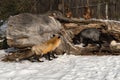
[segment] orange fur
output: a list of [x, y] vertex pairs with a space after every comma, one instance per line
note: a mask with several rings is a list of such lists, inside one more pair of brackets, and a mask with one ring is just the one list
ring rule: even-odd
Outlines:
[[37, 55], [41, 55], [41, 56], [48, 53], [49, 52], [53, 51], [60, 45], [61, 41], [60, 37], [57, 35], [54, 36], [54, 37], [47, 41], [42, 44], [39, 44], [32, 47], [32, 52]]
[[72, 13], [73, 12], [69, 11], [66, 13], [66, 17], [71, 18], [72, 17]]
[[87, 7], [89, 6], [85, 7], [85, 12], [83, 16], [85, 19], [90, 19], [91, 17], [91, 11], [89, 7]]

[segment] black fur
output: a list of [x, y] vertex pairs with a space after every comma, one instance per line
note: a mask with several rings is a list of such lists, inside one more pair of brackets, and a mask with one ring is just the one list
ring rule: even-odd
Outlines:
[[88, 28], [81, 31], [81, 32], [74, 36], [73, 41], [74, 44], [78, 44], [83, 43], [84, 44], [83, 47], [85, 47], [89, 44], [98, 44], [99, 46], [97, 47], [101, 48], [102, 45], [109, 46], [109, 45], [112, 40], [116, 40], [115, 39], [111, 34], [107, 33], [102, 33], [102, 31], [98, 29], [94, 28]]
[[36, 55], [31, 56], [33, 57], [28, 58], [29, 61], [34, 62], [45, 62], [43, 61], [38, 60], [43, 57], [44, 57], [48, 60], [51, 61], [52, 59], [50, 58], [57, 58], [54, 54], [56, 53], [52, 52], [49, 52], [49, 53], [42, 55], [44, 56]]
[[55, 52], [53, 50], [52, 52], [48, 52], [50, 53], [44, 55], [44, 57], [48, 60], [53, 60], [50, 58], [58, 58], [55, 56]]
[[74, 44], [78, 44], [82, 43], [85, 45], [82, 47], [85, 47], [89, 44], [99, 44], [99, 47], [101, 47], [102, 41], [100, 40], [101, 32], [101, 31], [95, 28], [89, 28], [82, 30], [79, 34], [75, 35], [74, 39], [73, 37], [73, 42]]

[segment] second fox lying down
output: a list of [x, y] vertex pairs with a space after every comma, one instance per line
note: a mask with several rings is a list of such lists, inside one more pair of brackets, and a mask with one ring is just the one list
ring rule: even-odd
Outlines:
[[113, 37], [115, 36], [109, 35], [111, 34], [104, 33], [100, 30], [95, 28], [87, 28], [85, 29], [84, 29], [79, 33], [76, 35], [75, 36], [73, 39], [73, 43], [76, 44], [83, 44], [83, 47], [85, 47], [89, 44], [97, 44], [98, 48], [101, 48], [102, 46], [103, 45], [108, 44], [109, 47], [109, 45], [112, 40], [117, 40]]

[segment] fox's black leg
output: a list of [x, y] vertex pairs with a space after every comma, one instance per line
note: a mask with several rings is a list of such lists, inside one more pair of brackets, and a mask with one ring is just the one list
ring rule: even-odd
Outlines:
[[40, 55], [36, 55], [35, 57], [38, 62], [42, 62], [44, 61], [39, 59], [42, 58], [42, 56]]
[[51, 52], [50, 54], [52, 58], [58, 58], [55, 56], [55, 52]]
[[50, 57], [51, 53], [48, 53], [44, 55], [47, 60], [52, 60]]
[[42, 62], [44, 61], [40, 60], [41, 56], [37, 55], [33, 55], [29, 60], [32, 62]]

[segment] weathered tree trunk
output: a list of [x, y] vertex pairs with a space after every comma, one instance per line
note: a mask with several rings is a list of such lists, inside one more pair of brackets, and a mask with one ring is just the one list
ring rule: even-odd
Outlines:
[[103, 28], [103, 25], [105, 27], [108, 32], [116, 33], [119, 34], [120, 33], [120, 29], [119, 25], [120, 27], [120, 22], [119, 21], [107, 20], [93, 19], [85, 20], [81, 19], [83, 20], [75, 18], [67, 18], [62, 16], [58, 16], [56, 17], [60, 22], [64, 23], [65, 27], [65, 28], [69, 29], [67, 28], [74, 28], [72, 29], [79, 28], [83, 28], [92, 27], [99, 28]]

